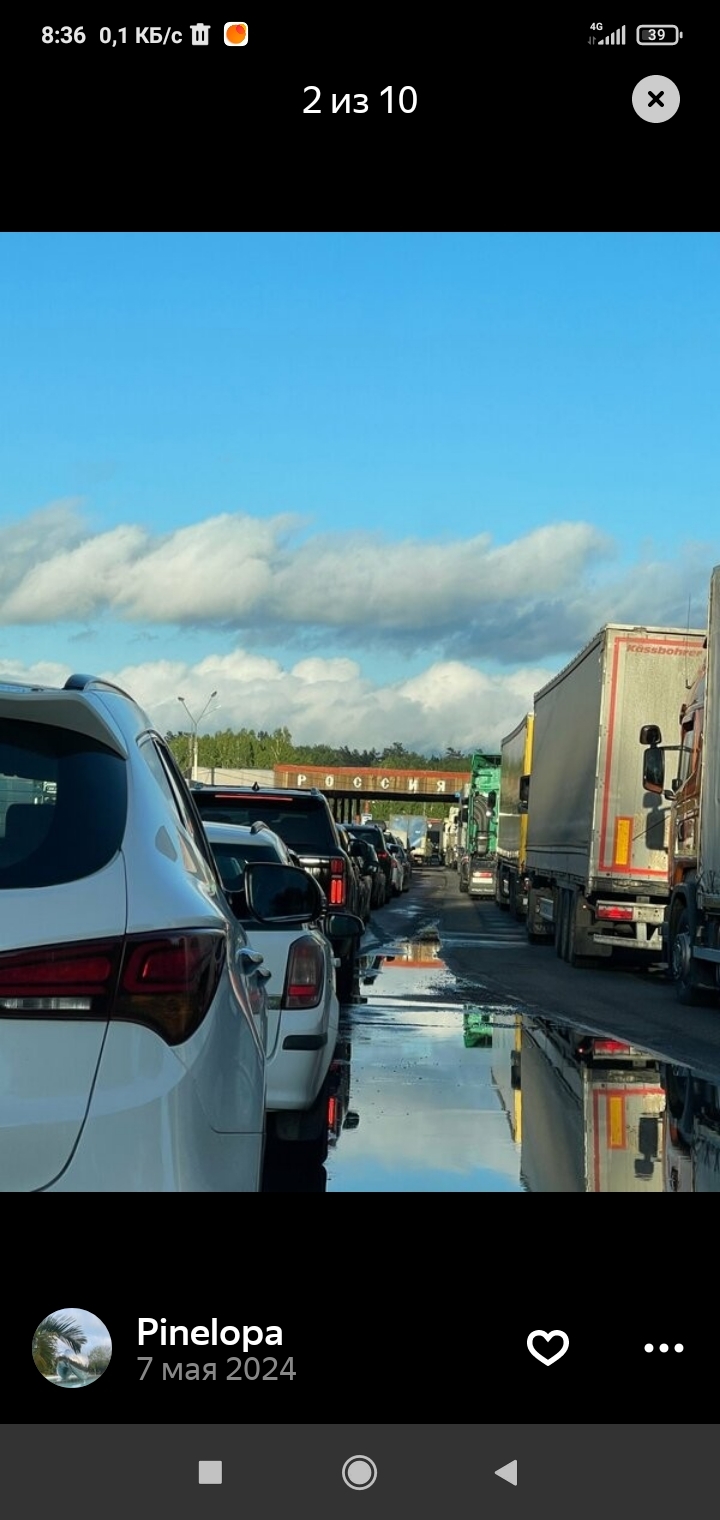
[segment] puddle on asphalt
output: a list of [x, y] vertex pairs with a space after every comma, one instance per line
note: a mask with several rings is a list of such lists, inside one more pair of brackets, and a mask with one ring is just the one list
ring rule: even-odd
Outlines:
[[443, 960], [440, 935], [428, 927], [418, 936], [367, 954], [361, 963], [358, 999], [346, 1011], [335, 1067], [330, 1149], [321, 1184], [331, 1191], [464, 1191], [603, 1192], [720, 1191], [720, 1076], [693, 1072], [619, 1040], [522, 1014], [513, 1004], [472, 1001]]
[[521, 1191], [519, 1147], [511, 1133], [493, 1074], [493, 1021], [509, 1017], [507, 1008], [469, 1006], [443, 959], [437, 932], [427, 928], [418, 936], [363, 958], [360, 970], [360, 997], [347, 1012], [346, 1044], [349, 1048], [349, 1111], [354, 1114], [354, 1128], [348, 1135], [343, 1128], [326, 1161], [329, 1191]]

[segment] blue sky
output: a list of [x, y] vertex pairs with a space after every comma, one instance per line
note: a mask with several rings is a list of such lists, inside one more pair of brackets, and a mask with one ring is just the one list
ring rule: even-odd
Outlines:
[[0, 238], [0, 404], [3, 420], [0, 483], [0, 675], [56, 680], [74, 667], [121, 678], [164, 727], [177, 727], [178, 693], [198, 712], [216, 687], [220, 706], [208, 726], [289, 726], [295, 738], [372, 746], [398, 738], [423, 749], [495, 741], [519, 719], [537, 688], [606, 620], [686, 625], [703, 622], [709, 569], [720, 557], [716, 494], [720, 448], [717, 365], [720, 312], [720, 237], [710, 234], [151, 234], [7, 234]]

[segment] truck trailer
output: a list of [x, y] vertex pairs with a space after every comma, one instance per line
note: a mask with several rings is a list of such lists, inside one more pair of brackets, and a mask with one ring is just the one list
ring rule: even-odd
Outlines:
[[662, 927], [668, 895], [668, 811], [640, 778], [637, 756], [638, 715], [651, 709], [666, 726], [677, 715], [689, 670], [694, 670], [703, 642], [702, 631], [611, 624], [604, 627], [576, 658], [535, 696], [532, 765], [529, 782], [526, 869], [528, 888], [526, 927], [531, 944], [552, 937], [558, 956], [573, 966], [622, 951], [647, 961], [662, 958]]
[[526, 862], [529, 788], [532, 758], [534, 714], [530, 711], [512, 732], [501, 741], [501, 764], [499, 790], [496, 884], [496, 900], [501, 907], [509, 910], [518, 918], [524, 917], [527, 909], [527, 889]]
[[[667, 719], [661, 716], [654, 692], [644, 693], [640, 742], [647, 745], [643, 761], [643, 785], [660, 807], [662, 799], [670, 804], [669, 851], [666, 860], [667, 901], [663, 927], [666, 957], [679, 1002], [688, 1004], [720, 990], [720, 734], [720, 565], [711, 574], [707, 635], [686, 691], [679, 693], [676, 711]], [[674, 778], [665, 788], [665, 753], [672, 750]], [[672, 742], [664, 746], [663, 733], [669, 734]]]

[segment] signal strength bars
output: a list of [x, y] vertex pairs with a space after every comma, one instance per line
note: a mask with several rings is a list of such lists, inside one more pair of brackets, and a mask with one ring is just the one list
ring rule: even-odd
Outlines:
[[624, 24], [623, 26], [618, 28], [600, 41], [598, 45], [624, 45], [626, 41], [626, 28]]

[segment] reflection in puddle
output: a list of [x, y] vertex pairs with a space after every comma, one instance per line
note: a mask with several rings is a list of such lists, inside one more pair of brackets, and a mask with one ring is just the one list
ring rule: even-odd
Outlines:
[[661, 1056], [609, 1035], [578, 1029], [562, 1021], [523, 1013], [516, 1005], [482, 996], [473, 983], [473, 1002], [442, 958], [442, 943], [435, 929], [361, 957], [358, 999], [346, 1010], [332, 1067], [328, 1119], [329, 1147], [327, 1163], [295, 1187], [286, 1181], [282, 1190], [379, 1191], [648, 1192], [720, 1191], [720, 1082], [663, 1060]]
[[460, 997], [456, 980], [444, 963], [437, 931], [426, 931], [422, 937], [399, 941], [380, 953], [366, 955], [360, 965], [360, 999], [349, 1009], [349, 1032], [352, 1045], [352, 1111], [359, 1121], [354, 1132], [344, 1130], [327, 1161], [330, 1190], [399, 1191], [520, 1191], [520, 1151], [509, 1133], [492, 1079], [491, 1060], [495, 1016], [509, 1016], [506, 1007], [472, 1005]]
[[488, 1009], [466, 1009], [463, 1013], [463, 1037], [465, 1048], [486, 1048], [492, 1045], [492, 1015]]
[[582, 1192], [663, 1192], [663, 1120], [665, 1100], [657, 1063], [643, 1053], [619, 1042], [536, 1021], [522, 1029], [520, 1063], [523, 1123], [522, 1140], [522, 1169], [529, 1191]]

